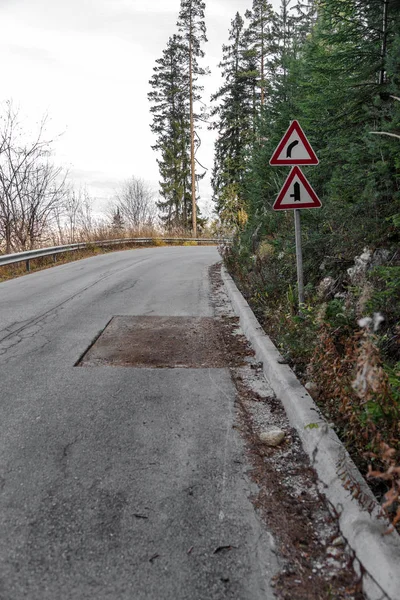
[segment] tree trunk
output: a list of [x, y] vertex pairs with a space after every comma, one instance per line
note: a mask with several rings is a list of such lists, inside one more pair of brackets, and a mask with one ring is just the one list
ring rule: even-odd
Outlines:
[[264, 104], [264, 24], [265, 26], [264, 19], [264, 14], [262, 11], [261, 22], [261, 74], [260, 72], [261, 78], [261, 108], [263, 108]]
[[385, 78], [386, 72], [385, 67], [385, 63], [387, 51], [387, 40], [388, 18], [388, 10], [389, 0], [383, 0], [383, 25], [382, 38], [381, 61], [382, 61], [380, 74], [379, 78], [379, 82], [381, 85], [385, 83]]
[[197, 218], [196, 195], [195, 159], [195, 152], [194, 129], [193, 100], [193, 81], [192, 62], [193, 58], [192, 53], [193, 53], [192, 44], [192, 34], [190, 35], [189, 56], [189, 84], [190, 106], [190, 125], [191, 147], [191, 183], [192, 205], [192, 234], [195, 239], [197, 236]]
[[9, 222], [6, 222], [5, 227], [5, 232], [6, 250], [6, 254], [8, 254], [12, 253], [12, 242], [11, 227]]

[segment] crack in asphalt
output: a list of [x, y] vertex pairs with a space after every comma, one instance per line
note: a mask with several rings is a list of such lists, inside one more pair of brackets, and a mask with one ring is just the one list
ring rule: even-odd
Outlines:
[[61, 454], [60, 463], [60, 467], [62, 474], [64, 478], [67, 477], [68, 462], [70, 457], [70, 454], [71, 450], [76, 443], [81, 440], [81, 435], [77, 435], [72, 441], [67, 443], [68, 444], [63, 445]]
[[[22, 342], [33, 338], [38, 335], [42, 335], [44, 341], [39, 345], [35, 349], [35, 351], [40, 351], [44, 348], [51, 343], [51, 339], [42, 333], [43, 328], [47, 321], [47, 318], [43, 318], [42, 322], [39, 324], [33, 324], [32, 329], [34, 330], [29, 331], [29, 325], [26, 326], [23, 336], [19, 333], [9, 337], [6, 340], [6, 345], [0, 340], [0, 356], [4, 356], [7, 352], [9, 355], [6, 360], [2, 361], [4, 365], [8, 363], [15, 355], [14, 354], [10, 355], [10, 350], [14, 349]], [[53, 317], [55, 315], [49, 315]]]
[[[30, 332], [25, 332], [25, 335], [19, 335], [14, 338], [9, 338], [9, 345], [0, 349], [0, 356], [4, 356], [7, 352], [9, 355], [1, 364], [5, 365], [16, 355], [10, 355], [10, 350], [15, 349], [21, 342], [26, 340], [31, 339], [41, 332], [42, 328], [43, 327], [39, 327], [36, 331]], [[51, 340], [42, 334], [44, 341], [43, 343], [35, 348], [36, 352], [41, 350], [51, 343]]]
[[[30, 338], [41, 332], [48, 318], [55, 318], [59, 309], [63, 308], [66, 304], [73, 300], [83, 293], [117, 273], [121, 273], [138, 265], [149, 260], [149, 258], [143, 258], [132, 265], [111, 271], [107, 271], [104, 275], [92, 283], [82, 288], [55, 306], [49, 309], [40, 315], [22, 322], [23, 324], [18, 328], [10, 332], [10, 328], [18, 324], [16, 322], [0, 330], [0, 334], [6, 332], [8, 333], [0, 339], [0, 356], [2, 356], [22, 341]], [[31, 333], [26, 332], [27, 328], [38, 326], [37, 330]], [[14, 338], [17, 338], [9, 346], [5, 346], [5, 342]], [[128, 289], [133, 288], [137, 284], [137, 279], [134, 283], [129, 285]], [[125, 288], [119, 291], [126, 291]], [[49, 339], [45, 345], [51, 341]]]

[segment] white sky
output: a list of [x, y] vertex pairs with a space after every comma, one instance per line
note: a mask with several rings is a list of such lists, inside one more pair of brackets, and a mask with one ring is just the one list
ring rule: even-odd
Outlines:
[[[169, 37], [175, 32], [180, 0], [0, 0], [0, 53], [2, 69], [0, 101], [12, 99], [26, 118], [27, 129], [47, 111], [50, 118], [48, 131], [52, 135], [63, 133], [55, 147], [55, 161], [67, 167], [76, 185], [86, 184], [91, 195], [97, 198], [96, 207], [101, 210], [122, 181], [133, 175], [145, 179], [157, 191], [159, 179], [155, 153], [150, 148], [154, 142], [149, 126], [151, 119], [147, 97], [155, 60], [161, 56]], [[209, 96], [217, 90], [221, 82], [217, 65], [221, 58], [221, 46], [226, 43], [231, 21], [237, 11], [242, 14], [252, 6], [252, 0], [206, 0], [206, 18], [208, 42], [204, 47], [206, 58], [204, 64], [211, 68], [213, 74], [205, 80], [205, 102], [209, 103]], [[213, 160], [213, 134], [204, 130], [201, 135], [203, 143], [198, 155], [199, 161], [211, 171]], [[211, 191], [208, 179], [201, 182], [202, 207], [210, 206]], [[280, 0], [273, 0], [272, 4], [277, 8]]]

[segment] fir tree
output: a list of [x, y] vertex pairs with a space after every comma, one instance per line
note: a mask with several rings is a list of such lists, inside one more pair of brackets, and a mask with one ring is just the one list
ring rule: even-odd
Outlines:
[[218, 117], [213, 127], [217, 130], [218, 135], [215, 145], [215, 158], [212, 177], [212, 184], [216, 209], [222, 221], [230, 225], [238, 225], [243, 219], [243, 201], [242, 186], [243, 176], [246, 164], [246, 152], [250, 147], [253, 137], [253, 94], [255, 86], [256, 76], [255, 71], [248, 71], [248, 60], [243, 18], [237, 13], [231, 24], [229, 35], [229, 44], [223, 46], [223, 59], [219, 65], [221, 69], [224, 82], [222, 86], [211, 99], [219, 104], [213, 108], [211, 115]]
[[199, 93], [203, 90], [196, 83], [199, 76], [205, 75], [209, 71], [199, 66], [199, 58], [203, 58], [204, 54], [202, 48], [202, 44], [207, 41], [206, 35], [205, 14], [205, 3], [201, 0], [181, 0], [181, 6], [177, 24], [179, 32], [181, 34], [186, 55], [185, 59], [180, 68], [185, 70], [188, 82], [188, 87], [187, 91], [189, 103], [190, 148], [191, 191], [192, 207], [192, 220], [193, 236], [196, 237], [197, 233], [197, 214], [198, 210], [196, 202], [196, 140], [200, 140], [195, 128], [195, 122], [199, 120], [199, 116], [195, 114], [195, 102], [200, 99]]
[[162, 219], [169, 230], [175, 227], [188, 228], [191, 217], [190, 174], [190, 134], [189, 103], [187, 95], [187, 78], [181, 66], [187, 57], [181, 36], [175, 35], [170, 38], [161, 58], [157, 60], [153, 76], [149, 82], [153, 89], [147, 96], [152, 104], [151, 111], [153, 118], [151, 128], [156, 137], [156, 143], [153, 147], [159, 154], [158, 162], [161, 179], [160, 184], [160, 195], [164, 199], [157, 204], [163, 214]]
[[252, 10], [247, 10], [245, 16], [250, 21], [246, 30], [247, 47], [248, 57], [252, 56], [254, 60], [257, 72], [257, 82], [259, 99], [258, 103], [262, 108], [264, 105], [269, 85], [270, 66], [271, 60], [273, 13], [272, 6], [268, 0], [253, 0]]
[[[400, 60], [400, 2], [375, 0], [322, 0], [317, 3], [282, 0], [280, 13], [276, 16], [273, 33], [275, 72], [268, 102], [264, 108], [256, 137], [249, 154], [243, 186], [248, 220], [241, 242], [243, 247], [256, 245], [265, 234], [288, 257], [294, 252], [292, 219], [270, 210], [287, 174], [286, 170], [267, 168], [272, 153], [292, 119], [299, 119], [320, 160], [319, 167], [305, 171], [324, 204], [321, 211], [303, 211], [304, 263], [307, 281], [316, 281], [321, 275], [321, 264], [328, 274], [336, 275], [339, 264], [349, 261], [365, 246], [387, 245], [398, 238], [400, 191], [398, 172], [400, 147], [395, 139], [372, 132], [398, 132], [400, 127], [399, 104], [393, 97], [400, 97], [400, 81], [398, 76]], [[289, 263], [276, 265], [276, 269], [293, 268]], [[285, 294], [285, 280], [280, 293]]]
[[121, 215], [119, 207], [117, 207], [114, 211], [112, 217], [112, 221], [111, 225], [112, 229], [115, 234], [122, 234], [120, 233], [124, 230], [125, 224], [122, 215]]

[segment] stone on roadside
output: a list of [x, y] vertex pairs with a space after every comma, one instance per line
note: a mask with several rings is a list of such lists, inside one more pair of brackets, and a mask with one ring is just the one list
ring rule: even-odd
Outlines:
[[343, 554], [343, 552], [342, 548], [336, 548], [333, 546], [328, 546], [327, 550], [326, 548], [326, 554], [327, 552], [328, 556], [332, 556], [333, 558], [337, 558]]
[[331, 299], [333, 296], [335, 288], [336, 282], [333, 278], [329, 276], [330, 277], [326, 277], [319, 283], [317, 291], [318, 295], [321, 299]]
[[343, 546], [345, 545], [345, 541], [343, 537], [342, 536], [338, 536], [332, 541], [331, 545], [335, 547], [339, 546]]
[[262, 432], [259, 437], [260, 437], [260, 441], [270, 446], [278, 446], [282, 442], [285, 437], [285, 432], [280, 429], [273, 429], [268, 431]]
[[320, 390], [319, 386], [315, 383], [311, 381], [310, 381], [305, 384], [305, 388], [311, 396], [314, 399], [318, 398], [320, 394]]

